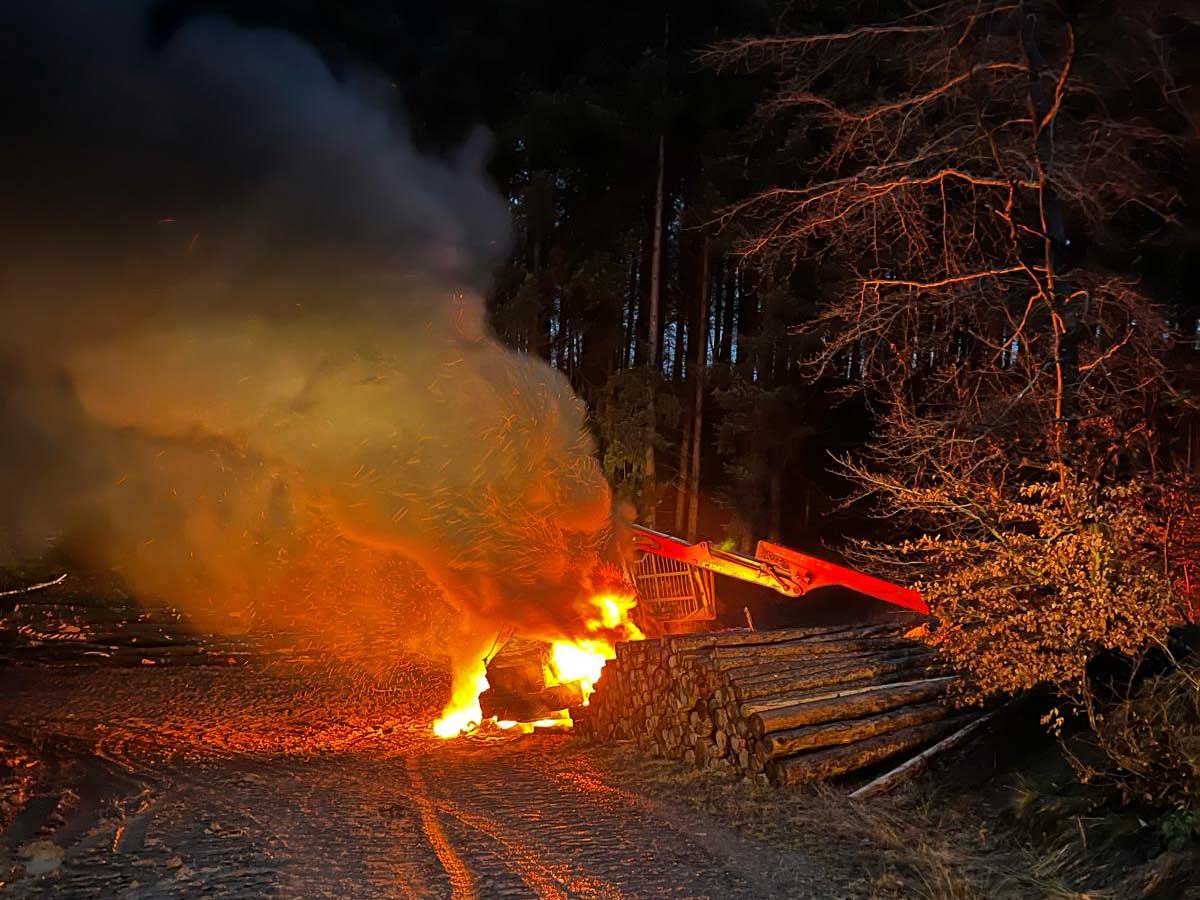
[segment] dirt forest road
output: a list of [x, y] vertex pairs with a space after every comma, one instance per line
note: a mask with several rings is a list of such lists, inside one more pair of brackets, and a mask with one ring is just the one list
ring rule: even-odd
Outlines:
[[246, 668], [140, 669], [61, 669], [35, 666], [0, 669], [0, 746], [7, 756], [0, 798], [0, 880], [8, 897], [165, 899], [169, 898], [584, 898], [826, 898], [840, 895], [799, 852], [748, 840], [696, 811], [672, 807], [643, 790], [632, 789], [588, 747], [565, 736], [467, 738], [447, 743], [428, 737], [420, 724], [397, 717], [385, 693], [342, 695], [332, 686], [315, 688], [296, 674]]

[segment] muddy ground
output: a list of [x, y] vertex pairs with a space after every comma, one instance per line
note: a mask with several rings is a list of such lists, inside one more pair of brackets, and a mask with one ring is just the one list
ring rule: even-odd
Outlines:
[[481, 735], [444, 743], [431, 737], [402, 693], [340, 683], [316, 671], [246, 666], [169, 669], [58, 668], [32, 665], [0, 668], [0, 830], [0, 877], [9, 896], [77, 898], [278, 897], [549, 898], [806, 898], [985, 895], [1021, 868], [1013, 848], [967, 814], [950, 814], [912, 790], [862, 809], [848, 803], [840, 790], [782, 794], [759, 786], [721, 782], [664, 761], [642, 760], [630, 748], [590, 746], [565, 735]]

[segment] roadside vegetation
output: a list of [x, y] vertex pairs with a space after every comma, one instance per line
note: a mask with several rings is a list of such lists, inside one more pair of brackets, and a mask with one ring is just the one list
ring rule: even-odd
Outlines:
[[[1197, 410], [1186, 364], [1195, 319], [1170, 303], [1168, 256], [1183, 237], [1196, 124], [1177, 89], [1182, 72], [1171, 47], [1194, 38], [1197, 11], [1185, 2], [1081, 9], [1032, 0], [1019, 3], [852, 3], [816, 23], [801, 9], [773, 35], [718, 42], [702, 58], [718, 72], [747, 73], [768, 80], [755, 135], [786, 159], [771, 184], [724, 209], [724, 226], [743, 229], [740, 249], [778, 279], [816, 268], [829, 278], [811, 317], [788, 331], [806, 346], [808, 378], [847, 368], [857, 375], [843, 388], [874, 413], [873, 435], [839, 460], [859, 502], [871, 505], [884, 527], [852, 550], [857, 561], [919, 585], [939, 623], [931, 636], [966, 676], [963, 702], [990, 703], [1031, 692], [1045, 698], [1045, 723], [1060, 736], [1082, 793], [1072, 800], [1100, 823], [1121, 806], [1162, 839], [1142, 842], [1146, 854], [1194, 853], [1198, 771], [1195, 636], [1183, 629], [1195, 617], [1198, 492], [1193, 446]], [[1092, 859], [1082, 818], [1076, 835], [1052, 835], [1062, 866], [1047, 864], [1038, 871], [1068, 871], [1067, 856]], [[1060, 801], [1054, 793], [1021, 803], [1022, 816], [1035, 821]]]

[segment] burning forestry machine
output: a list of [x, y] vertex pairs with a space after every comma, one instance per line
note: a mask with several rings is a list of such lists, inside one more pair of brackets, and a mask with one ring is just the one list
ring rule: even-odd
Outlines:
[[[626, 573], [638, 596], [633, 620], [648, 637], [711, 630], [717, 616], [715, 573], [768, 588], [784, 596], [798, 598], [819, 587], [840, 586], [926, 616], [929, 610], [918, 592], [774, 543], [760, 540], [753, 557], [720, 548], [707, 541], [692, 543], [643, 527], [634, 525], [634, 561]], [[486, 674], [491, 688], [480, 697], [483, 716], [507, 723], [555, 719], [563, 710], [582, 703], [584, 687], [578, 682], [548, 685], [544, 674], [550, 670], [550, 645], [512, 637], [488, 662]]]

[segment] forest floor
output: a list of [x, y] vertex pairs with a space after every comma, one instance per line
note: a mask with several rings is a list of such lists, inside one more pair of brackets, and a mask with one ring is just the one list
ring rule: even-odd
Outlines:
[[0, 892], [19, 898], [331, 897], [498, 898], [787, 898], [1072, 896], [1038, 875], [1031, 858], [968, 803], [933, 801], [920, 786], [865, 804], [850, 804], [843, 789], [780, 793], [761, 785], [715, 780], [666, 761], [641, 759], [631, 747], [592, 747], [566, 735], [489, 735], [439, 742], [387, 693], [344, 689], [316, 672], [251, 666], [123, 669], [20, 665], [0, 670]]

